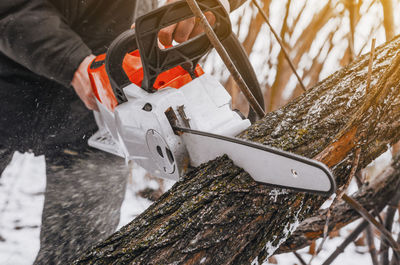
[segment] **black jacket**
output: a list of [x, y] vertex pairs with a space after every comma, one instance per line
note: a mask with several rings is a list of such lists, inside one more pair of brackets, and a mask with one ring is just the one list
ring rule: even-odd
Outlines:
[[[38, 154], [67, 147], [71, 147], [71, 143], [85, 144], [89, 136], [96, 128], [92, 115], [83, 105], [70, 86], [73, 74], [83, 59], [91, 53], [96, 54], [103, 53], [114, 38], [131, 26], [136, 7], [148, 4], [147, 0], [11, 0], [1, 0], [0, 6], [0, 149], [16, 149], [22, 151], [32, 150]], [[243, 0], [230, 0], [233, 11]]]
[[[120, 33], [130, 27], [135, 8], [136, 0], [115, 0], [111, 1], [89, 0], [14, 0], [10, 1], [0, 1], [0, 31], [2, 35], [0, 41], [0, 52], [5, 56], [21, 65], [34, 73], [57, 81], [65, 86], [69, 86], [75, 71], [83, 59], [92, 52], [97, 53], [104, 52], [107, 45]], [[4, 64], [4, 58], [0, 63]]]
[[89, 0], [5, 0], [0, 2], [0, 150], [25, 151], [31, 150], [36, 154], [44, 154], [51, 156], [62, 153], [67, 149], [79, 150], [85, 148], [88, 137], [97, 129], [92, 113], [85, 108], [70, 85], [74, 72], [85, 57], [91, 53], [100, 53], [105, 51], [108, 44], [119, 34], [130, 27], [136, 4], [136, 0], [115, 0], [109, 1]]

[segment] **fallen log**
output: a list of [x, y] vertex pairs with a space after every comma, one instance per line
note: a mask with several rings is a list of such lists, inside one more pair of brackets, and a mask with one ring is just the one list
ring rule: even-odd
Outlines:
[[[106, 240], [87, 251], [75, 264], [259, 264], [278, 249], [293, 233], [301, 222], [315, 214], [326, 199], [320, 196], [293, 192], [287, 190], [272, 188], [254, 182], [248, 174], [234, 165], [228, 157], [224, 156], [199, 166], [178, 182], [157, 201], [138, 217]], [[353, 63], [330, 76], [284, 107], [267, 115], [244, 132], [239, 137], [318, 159], [328, 165], [333, 170], [339, 189], [349, 181], [351, 171], [362, 169], [400, 139], [400, 36], [392, 41], [376, 49], [371, 76], [371, 88], [367, 95], [366, 90], [369, 56], [365, 55], [357, 59]], [[292, 243], [297, 239], [293, 238], [279, 251], [288, 251], [299, 246]]]

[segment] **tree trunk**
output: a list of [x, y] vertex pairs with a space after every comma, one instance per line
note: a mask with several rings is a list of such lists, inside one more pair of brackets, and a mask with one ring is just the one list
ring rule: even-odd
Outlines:
[[[291, 235], [302, 221], [316, 213], [326, 198], [319, 196], [292, 192], [255, 183], [247, 173], [234, 165], [228, 157], [224, 156], [199, 166], [178, 182], [156, 202], [129, 224], [103, 242], [94, 247], [81, 257], [75, 264], [251, 264], [259, 264], [278, 249]], [[271, 113], [242, 133], [239, 137], [286, 150], [309, 157], [314, 157], [325, 163], [333, 170], [339, 189], [348, 181], [352, 167], [363, 168], [400, 139], [400, 54], [400, 38], [396, 38], [391, 42], [376, 49], [372, 74], [371, 91], [365, 94], [367, 79], [368, 55], [362, 56], [349, 65], [316, 85], [281, 109]], [[292, 237], [285, 250], [290, 250], [294, 241]], [[386, 185], [398, 185], [398, 177]]]

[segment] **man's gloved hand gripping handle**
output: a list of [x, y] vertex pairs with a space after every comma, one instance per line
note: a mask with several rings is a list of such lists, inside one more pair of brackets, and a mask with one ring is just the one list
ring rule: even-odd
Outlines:
[[[203, 32], [202, 28], [197, 21], [198, 20], [194, 17], [187, 19], [178, 23], [167, 27], [160, 30], [159, 35], [159, 39], [161, 43], [165, 46], [171, 45], [173, 40], [179, 43], [184, 42], [193, 37], [198, 35]], [[204, 16], [205, 15], [209, 23], [212, 25], [215, 23], [215, 19], [214, 15], [210, 12], [205, 12]], [[229, 14], [230, 8], [230, 4], [228, 0], [220, 0], [221, 4], [224, 6]], [[167, 4], [168, 3], [176, 2], [178, 0], [167, 0]]]
[[95, 99], [95, 97], [92, 90], [91, 85], [89, 78], [87, 69], [90, 64], [95, 57], [94, 55], [88, 55], [82, 62], [79, 66], [74, 75], [71, 84], [79, 97], [84, 103], [87, 108], [91, 110], [95, 110], [98, 111], [98, 108]]

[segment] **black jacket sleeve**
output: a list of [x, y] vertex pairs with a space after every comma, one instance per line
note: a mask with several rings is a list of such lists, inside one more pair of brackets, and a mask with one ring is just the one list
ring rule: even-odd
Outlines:
[[45, 0], [4, 0], [0, 2], [0, 52], [39, 75], [52, 79], [66, 86], [70, 86], [71, 81], [74, 73], [83, 59], [91, 53], [91, 50], [85, 45], [81, 39], [67, 24], [64, 18], [50, 2]]

